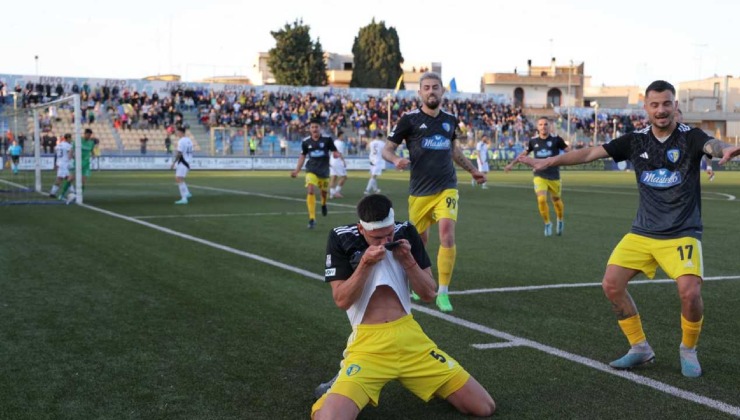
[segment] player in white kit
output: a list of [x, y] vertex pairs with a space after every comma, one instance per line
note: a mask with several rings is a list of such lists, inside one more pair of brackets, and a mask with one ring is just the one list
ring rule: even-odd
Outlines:
[[57, 172], [55, 181], [50, 192], [50, 197], [56, 197], [56, 195], [59, 190], [61, 184], [69, 175], [69, 167], [72, 160], [72, 153], [71, 134], [67, 133], [62, 137], [62, 141], [55, 147], [55, 155]]
[[347, 171], [346, 164], [344, 157], [347, 147], [346, 142], [343, 138], [343, 133], [340, 129], [337, 134], [337, 138], [334, 140], [334, 144], [337, 150], [340, 154], [338, 158], [334, 158], [334, 154], [330, 154], [330, 193], [329, 198], [343, 198], [341, 191], [344, 184], [347, 178]]
[[379, 132], [377, 138], [371, 142], [368, 146], [370, 165], [370, 178], [368, 181], [364, 194], [368, 195], [372, 193], [378, 193], [382, 190], [378, 189], [377, 178], [381, 176], [385, 165], [385, 162], [382, 156], [382, 151], [385, 145], [385, 140], [383, 140], [383, 133]]
[[[488, 152], [490, 143], [488, 136], [483, 136], [476, 145], [477, 159], [477, 163], [479, 172], [486, 174], [489, 172], [488, 156]], [[482, 189], [488, 189], [486, 181], [481, 186]], [[473, 177], [472, 182], [473, 187], [475, 187], [476, 183], [475, 177], [474, 179]]]
[[190, 170], [190, 164], [193, 160], [193, 143], [191, 139], [185, 135], [185, 129], [181, 124], [176, 128], [176, 133], [179, 138], [177, 145], [177, 149], [176, 156], [171, 166], [171, 169], [175, 169], [176, 181], [182, 198], [174, 203], [176, 204], [188, 204], [188, 199], [192, 197], [185, 182], [185, 178]]

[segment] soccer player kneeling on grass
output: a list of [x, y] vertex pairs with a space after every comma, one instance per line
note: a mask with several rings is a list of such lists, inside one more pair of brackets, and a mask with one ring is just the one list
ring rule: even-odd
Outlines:
[[435, 299], [435, 283], [431, 270], [431, 263], [419, 234], [409, 222], [396, 223], [391, 201], [385, 196], [375, 194], [364, 197], [357, 206], [359, 223], [340, 226], [330, 232], [327, 245], [325, 280], [330, 283], [335, 304], [347, 312], [353, 331], [345, 351], [341, 369], [328, 391], [320, 397], [312, 407], [312, 419], [356, 418], [367, 403], [377, 406], [381, 390], [386, 383], [396, 380], [426, 402], [435, 396], [445, 399], [463, 413], [481, 417], [493, 415], [495, 403], [487, 391], [449, 355], [440, 349], [422, 330], [411, 314], [409, 288], [413, 289], [424, 301]]

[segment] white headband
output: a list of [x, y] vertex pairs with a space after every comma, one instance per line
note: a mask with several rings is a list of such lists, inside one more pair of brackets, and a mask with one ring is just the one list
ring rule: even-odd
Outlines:
[[360, 220], [360, 223], [364, 229], [370, 231], [383, 228], [394, 225], [395, 221], [394, 216], [394, 211], [391, 207], [388, 214], [386, 218], [380, 221], [371, 222], [367, 222]]

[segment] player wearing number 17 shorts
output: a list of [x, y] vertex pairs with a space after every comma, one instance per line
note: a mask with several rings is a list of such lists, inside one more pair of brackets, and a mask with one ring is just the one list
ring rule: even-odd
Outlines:
[[573, 165], [610, 157], [619, 162], [627, 160], [632, 161], [639, 191], [639, 206], [631, 230], [617, 245], [608, 261], [602, 285], [616, 315], [621, 329], [631, 346], [627, 354], [611, 362], [610, 366], [616, 369], [629, 369], [655, 361], [655, 355], [646, 338], [639, 313], [627, 289], [628, 282], [641, 272], [652, 279], [659, 265], [676, 282], [681, 303], [681, 321], [682, 337], [679, 352], [682, 374], [687, 377], [699, 377], [702, 373], [696, 349], [703, 322], [703, 303], [701, 292], [703, 274], [700, 169], [701, 159], [706, 155], [721, 158], [721, 164], [740, 154], [740, 147], [730, 145], [707, 135], [700, 129], [689, 127], [676, 121], [675, 88], [668, 82], [658, 80], [649, 85], [645, 93], [644, 108], [651, 123], [646, 128], [620, 137], [604, 145], [582, 149], [546, 159], [516, 158], [539, 171], [550, 166]]

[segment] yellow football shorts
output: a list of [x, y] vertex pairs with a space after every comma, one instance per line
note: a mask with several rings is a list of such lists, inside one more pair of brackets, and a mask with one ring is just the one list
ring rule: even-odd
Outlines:
[[658, 265], [662, 268], [670, 278], [675, 279], [683, 275], [691, 274], [703, 278], [703, 258], [701, 241], [695, 238], [687, 237], [672, 239], [655, 239], [631, 233], [627, 233], [622, 239], [612, 253], [607, 263], [642, 271], [649, 278], [654, 278]]
[[328, 191], [329, 183], [330, 178], [319, 178], [316, 174], [312, 173], [307, 173], [305, 181], [305, 187], [308, 187], [308, 185], [313, 185], [317, 187], [322, 191]]
[[316, 401], [312, 408], [312, 415], [322, 407], [328, 394], [340, 394], [352, 399], [361, 411], [368, 402], [374, 406], [378, 405], [381, 390], [389, 381], [397, 379], [401, 384], [424, 401], [429, 401], [434, 395], [444, 399], [464, 386], [470, 375], [457, 361], [441, 350], [435, 344], [423, 331], [411, 314], [389, 323], [367, 325], [362, 323], [354, 329], [344, 353], [345, 357], [341, 364], [342, 368], [336, 381], [326, 394]]
[[409, 196], [408, 202], [409, 206], [409, 220], [416, 228], [418, 232], [423, 233], [433, 224], [438, 222], [441, 218], [448, 218], [457, 221], [459, 195], [457, 189], [447, 189], [435, 195], [423, 196]]
[[553, 197], [560, 197], [562, 188], [561, 180], [550, 180], [537, 176], [536, 175], [533, 179], [535, 193], [545, 192], [549, 192]]

